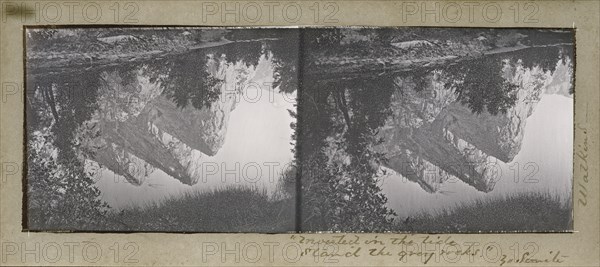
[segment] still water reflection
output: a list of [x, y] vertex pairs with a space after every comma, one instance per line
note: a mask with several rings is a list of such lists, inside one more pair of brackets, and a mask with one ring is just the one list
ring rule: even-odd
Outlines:
[[[435, 214], [447, 211], [454, 207], [471, 204], [480, 200], [504, 198], [524, 193], [537, 193], [554, 197], [564, 203], [571, 202], [573, 152], [573, 108], [572, 81], [573, 73], [571, 57], [560, 47], [530, 49], [489, 57], [500, 64], [502, 79], [516, 85], [516, 103], [500, 116], [506, 124], [500, 127], [512, 128], [514, 132], [499, 136], [497, 140], [492, 139], [487, 142], [494, 142], [508, 138], [514, 147], [514, 155], [505, 160], [501, 158], [504, 154], [487, 156], [484, 161], [492, 172], [482, 171], [481, 179], [489, 179], [489, 190], [480, 190], [468, 179], [458, 178], [454, 176], [440, 180], [439, 169], [429, 166], [425, 168], [424, 183], [434, 187], [434, 190], [422, 190], [418, 183], [411, 182], [411, 178], [393, 171], [381, 179], [381, 186], [384, 193], [388, 198], [388, 206], [396, 211], [401, 218], [409, 217], [419, 213]], [[436, 79], [445, 71], [437, 69], [435, 75], [429, 77], [433, 80], [429, 88], [436, 90], [437, 98], [425, 103], [430, 112], [436, 113], [435, 108], [444, 104], [439, 95], [445, 89], [444, 85], [436, 88]], [[466, 140], [475, 145], [471, 153], [479, 154], [490, 150], [488, 144], [478, 141], [478, 133], [462, 133]], [[457, 127], [473, 128], [460, 113], [454, 113], [453, 120], [458, 120]], [[444, 127], [458, 135], [461, 131], [447, 124]], [[488, 117], [478, 123], [485, 124], [498, 118]], [[545, 55], [533, 60], [532, 55]], [[476, 178], [478, 163], [474, 161]], [[439, 179], [428, 180], [428, 175]], [[494, 80], [487, 75], [485, 79]]]
[[[483, 199], [508, 197], [524, 192], [534, 192], [560, 199], [563, 203], [570, 201], [572, 177], [573, 72], [572, 49], [567, 46], [554, 46], [501, 51], [472, 59], [457, 58], [436, 66], [416, 68], [395, 73], [359, 73], [343, 79], [304, 80], [303, 95], [306, 109], [303, 115], [303, 131], [300, 140], [304, 187], [303, 198], [311, 199], [327, 192], [342, 200], [365, 199], [361, 194], [371, 194], [368, 205], [375, 207], [387, 197], [387, 206], [402, 218], [422, 212], [435, 213]], [[375, 176], [383, 193], [365, 181]], [[319, 187], [319, 183], [328, 183], [334, 188]]]
[[74, 156], [85, 163], [85, 170], [94, 178], [104, 200], [113, 208], [136, 206], [193, 191], [212, 190], [228, 186], [251, 186], [272, 193], [278, 185], [281, 174], [288, 168], [293, 156], [290, 124], [295, 120], [287, 112], [294, 109], [296, 72], [288, 64], [295, 64], [294, 58], [281, 51], [294, 50], [276, 41], [233, 42], [231, 44], [194, 50], [188, 53], [115, 66], [102, 66], [59, 75], [31, 76], [29, 81], [36, 89], [29, 99], [28, 125], [32, 130], [48, 127], [53, 118], [59, 127], [53, 127], [57, 137], [76, 140], [77, 148]]

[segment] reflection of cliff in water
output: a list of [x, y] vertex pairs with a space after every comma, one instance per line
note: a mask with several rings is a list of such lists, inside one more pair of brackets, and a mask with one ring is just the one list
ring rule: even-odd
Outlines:
[[[75, 151], [79, 161], [84, 161], [90, 166], [98, 164], [125, 178], [132, 184], [139, 185], [158, 168], [184, 184], [193, 185], [199, 181], [203, 159], [214, 155], [223, 146], [230, 114], [235, 108], [243, 89], [256, 73], [259, 64], [273, 64], [274, 59], [280, 59], [267, 49], [278, 44], [259, 42], [245, 42], [198, 50], [182, 55], [115, 67], [110, 66], [94, 69], [79, 75], [43, 76], [33, 78], [28, 84], [35, 84], [36, 90], [29, 96], [28, 125], [34, 129], [51, 129], [57, 137], [74, 138], [75, 147], [70, 147], [69, 142], [55, 143], [60, 151]], [[77, 119], [79, 113], [86, 113]]]
[[[210, 84], [211, 89], [203, 90], [195, 90], [187, 86], [206, 86], [202, 84], [188, 84], [184, 82], [163, 86], [167, 79], [178, 79], [171, 77], [149, 83], [147, 89], [149, 94], [154, 96], [147, 99], [138, 115], [131, 116], [117, 120], [98, 120], [104, 130], [103, 135], [110, 145], [97, 150], [95, 159], [102, 165], [125, 177], [134, 184], [140, 184], [152, 171], [155, 166], [185, 184], [194, 184], [198, 180], [195, 174], [197, 162], [206, 155], [214, 155], [223, 144], [227, 121], [230, 113], [235, 107], [237, 91], [232, 85], [236, 84], [235, 66], [227, 66], [226, 62], [212, 59], [206, 63], [208, 68], [214, 70], [208, 77], [220, 80], [214, 84]], [[203, 101], [197, 109], [192, 103], [182, 106], [181, 101], [169, 99], [171, 86], [183, 87], [192, 92], [202, 92], [206, 95], [215, 91], [216, 96]], [[100, 110], [97, 114], [106, 114], [111, 112], [109, 108], [105, 110]], [[125, 111], [117, 110], [125, 114], [132, 114]], [[202, 81], [197, 75], [196, 79]], [[189, 97], [194, 99], [195, 95]]]
[[[336, 82], [335, 86], [346, 89], [344, 96], [350, 98], [349, 102], [362, 101], [372, 109], [379, 109], [378, 114], [387, 118], [383, 124], [377, 124], [375, 119], [365, 115], [366, 125], [373, 123], [379, 125], [374, 137], [373, 152], [384, 154], [381, 171], [397, 173], [418, 184], [428, 192], [436, 192], [453, 176], [482, 192], [492, 191], [500, 173], [498, 162], [509, 162], [519, 153], [527, 120], [544, 94], [559, 94], [572, 98], [572, 56], [568, 52], [571, 47], [526, 48], [516, 53], [504, 53], [458, 62], [450, 66], [434, 68], [421, 68], [410, 71], [370, 78], [349, 79], [342, 82]], [[343, 123], [346, 116], [363, 116], [360, 112], [334, 108], [333, 116]], [[330, 153], [333, 161], [344, 162], [344, 154], [337, 148]], [[360, 100], [356, 92], [368, 87], [372, 94]], [[331, 97], [330, 104], [335, 107], [344, 107]], [[353, 117], [352, 121], [360, 120]]]
[[[481, 191], [490, 192], [500, 175], [497, 161], [510, 162], [520, 150], [527, 118], [533, 113], [537, 103], [545, 93], [554, 93], [570, 96], [572, 71], [572, 66], [569, 57], [542, 57], [542, 62], [532, 62], [513, 54], [509, 55], [495, 56], [488, 59], [503, 63], [497, 75], [505, 82], [515, 86], [512, 92], [501, 92], [515, 95], [514, 103], [504, 112], [493, 115], [486, 110], [478, 114], [470, 108], [471, 104], [457, 100], [456, 88], [447, 86], [450, 78], [455, 80], [455, 76], [446, 76], [447, 70], [434, 70], [427, 74], [427, 80], [421, 89], [414, 87], [419, 85], [412, 75], [396, 76], [395, 81], [398, 90], [392, 97], [392, 102], [394, 113], [379, 134], [386, 141], [380, 145], [378, 151], [387, 153], [389, 161], [386, 165], [410, 180], [417, 182], [428, 192], [438, 192], [442, 184], [453, 176]], [[533, 55], [546, 54], [555, 47], [525, 51]], [[489, 86], [477, 88], [481, 94], [493, 94]], [[491, 73], [477, 79], [489, 81], [495, 79]], [[467, 87], [464, 83], [457, 86]]]

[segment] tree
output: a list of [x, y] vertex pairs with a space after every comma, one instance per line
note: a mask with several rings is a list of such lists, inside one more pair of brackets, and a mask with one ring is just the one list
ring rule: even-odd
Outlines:
[[94, 181], [90, 174], [85, 172], [83, 164], [76, 158], [66, 158], [66, 156], [75, 155], [70, 153], [64, 154], [59, 158], [52, 155], [53, 147], [51, 134], [47, 133], [37, 137], [42, 140], [29, 140], [27, 157], [28, 167], [27, 175], [28, 179], [28, 189], [27, 193], [28, 205], [28, 225], [30, 229], [68, 229], [79, 230], [91, 227], [104, 219], [108, 208], [107, 204], [100, 200], [100, 192], [94, 185]]
[[218, 100], [221, 94], [221, 90], [219, 86], [220, 80], [210, 74], [206, 68], [206, 56], [203, 54], [196, 54], [192, 55], [186, 55], [190, 58], [177, 58], [167, 62], [166, 67], [169, 73], [167, 77], [161, 79], [164, 90], [163, 94], [170, 99], [175, 102], [178, 107], [183, 108], [190, 104], [197, 109], [201, 109], [205, 107], [209, 107], [214, 101]]
[[446, 69], [449, 74], [449, 81], [444, 85], [449, 89], [454, 89], [457, 95], [457, 100], [466, 105], [471, 109], [473, 113], [480, 114], [485, 110], [494, 116], [500, 113], [506, 113], [508, 109], [515, 105], [517, 98], [517, 92], [518, 86], [507, 82], [502, 76], [502, 61], [498, 58], [490, 56], [471, 60]]
[[321, 51], [328, 50], [338, 48], [344, 36], [344, 35], [341, 29], [334, 28], [332, 29], [307, 29], [303, 30], [303, 42], [306, 47], [308, 51]]
[[[27, 116], [28, 124], [27, 139], [28, 225], [29, 229], [84, 229], [103, 219], [109, 205], [100, 200], [100, 192], [95, 186], [92, 177], [84, 171], [83, 158], [84, 151], [80, 149], [76, 136], [77, 128], [85, 121], [89, 120], [96, 109], [96, 93], [98, 89], [98, 74], [92, 74], [83, 79], [73, 76], [40, 78], [32, 83], [35, 89], [33, 95], [27, 98], [28, 103]], [[47, 114], [52, 113], [51, 119]]]
[[372, 148], [381, 142], [377, 137], [377, 129], [383, 125], [390, 113], [389, 104], [393, 87], [390, 79], [382, 79], [355, 79], [341, 82], [331, 83], [320, 81], [305, 80], [302, 100], [303, 114], [300, 122], [302, 126], [299, 136], [299, 157], [301, 170], [302, 228], [308, 230], [373, 231], [390, 229], [394, 213], [386, 207], [387, 200], [377, 183], [376, 174], [381, 163], [385, 162], [385, 156]]
[[292, 32], [287, 32], [277, 41], [269, 42], [266, 47], [268, 52], [270, 53], [274, 68], [274, 82], [272, 86], [274, 88], [279, 88], [279, 92], [291, 93], [297, 90], [298, 86], [298, 72], [300, 44], [299, 35], [297, 31], [290, 31]]
[[264, 46], [263, 42], [255, 41], [250, 42], [239, 42], [231, 44], [226, 45], [225, 51], [228, 61], [233, 63], [242, 62], [246, 64], [246, 66], [257, 66], [261, 56], [265, 54], [263, 47]]
[[522, 67], [530, 69], [536, 67], [540, 67], [544, 71], [548, 71], [553, 72], [556, 68], [557, 63], [561, 60], [561, 49], [558, 47], [543, 47], [541, 48], [532, 48], [520, 50], [512, 53], [509, 59], [512, 62], [522, 61]]

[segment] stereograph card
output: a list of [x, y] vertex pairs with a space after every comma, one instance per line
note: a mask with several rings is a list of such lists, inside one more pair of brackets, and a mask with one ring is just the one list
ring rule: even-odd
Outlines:
[[594, 266], [600, 263], [598, 203], [598, 91], [600, 4], [594, 1], [502, 1], [381, 1], [2, 1], [1, 44], [1, 130], [0, 233], [2, 265], [300, 265], [347, 265]]

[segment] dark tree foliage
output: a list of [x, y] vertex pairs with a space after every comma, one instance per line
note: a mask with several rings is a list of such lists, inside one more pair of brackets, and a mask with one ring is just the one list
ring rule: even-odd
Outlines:
[[51, 156], [30, 148], [28, 152], [28, 223], [29, 229], [68, 229], [79, 230], [102, 221], [107, 211], [108, 205], [100, 200], [100, 191], [95, 187], [93, 178], [85, 172], [83, 164], [76, 158], [66, 158], [64, 153], [58, 161], [53, 160]]
[[280, 40], [273, 42], [269, 42], [267, 45], [267, 49], [271, 54], [274, 67], [274, 82], [271, 88], [279, 88], [279, 92], [291, 93], [297, 90], [298, 86], [299, 49], [300, 49], [299, 45], [300, 41], [298, 32], [294, 31], [284, 33]]
[[[84, 226], [103, 219], [108, 206], [99, 199], [101, 192], [95, 187], [91, 175], [85, 172], [82, 160], [78, 154], [78, 150], [85, 154], [90, 152], [81, 148], [75, 137], [76, 130], [83, 122], [89, 120], [97, 108], [97, 97], [99, 82], [96, 75], [91, 75], [82, 80], [79, 76], [51, 77], [40, 78], [28, 85], [35, 87], [27, 97], [28, 145], [28, 221], [30, 229], [80, 229]], [[34, 137], [32, 133], [36, 130], [40, 130], [45, 127], [51, 127], [48, 132], [43, 132], [38, 144], [41, 148], [34, 148], [32, 139], [40, 137]], [[42, 95], [41, 100], [35, 97], [36, 94]], [[50, 119], [43, 114], [52, 114]], [[56, 155], [51, 154], [53, 149], [57, 151]]]
[[[367, 229], [374, 231], [389, 229], [394, 213], [386, 207], [387, 200], [377, 183], [376, 174], [380, 164], [385, 161], [384, 155], [374, 151], [373, 147], [382, 141], [376, 138], [378, 128], [382, 126], [390, 113], [388, 106], [393, 88], [390, 78], [378, 80], [352, 80], [334, 83], [313, 82], [306, 80], [302, 99], [305, 110], [301, 122], [303, 126], [299, 134], [300, 152], [302, 207], [302, 229], [311, 230], [322, 230], [359, 231]], [[347, 163], [331, 157], [347, 158]]]
[[[35, 89], [28, 91], [27, 116], [29, 132], [44, 127], [51, 126], [51, 130], [55, 137], [53, 138], [54, 144], [59, 150], [58, 156], [70, 159], [74, 156], [73, 148], [79, 144], [74, 143], [74, 135], [77, 128], [85, 121], [89, 120], [98, 107], [97, 101], [98, 91], [100, 84], [99, 76], [97, 73], [91, 74], [87, 73], [80, 76], [70, 75], [58, 77], [43, 77], [33, 81], [27, 87], [31, 86]], [[39, 116], [39, 113], [46, 113], [52, 114], [52, 119], [45, 116]], [[34, 95], [41, 95], [41, 102]]]
[[344, 36], [341, 29], [335, 28], [330, 29], [305, 29], [303, 41], [306, 46], [308, 51], [319, 50], [324, 50], [339, 47], [340, 43]]
[[97, 102], [99, 83], [99, 79], [95, 77], [91, 76], [89, 78], [83, 79], [79, 79], [75, 77], [64, 82], [62, 86], [58, 86], [56, 93], [59, 103], [60, 109], [58, 122], [53, 126], [56, 130], [56, 142], [57, 147], [66, 153], [73, 154], [66, 157], [69, 161], [74, 158], [74, 150], [78, 150], [80, 144], [74, 143], [74, 137], [75, 129], [81, 125], [85, 121], [89, 120], [98, 107]]
[[495, 57], [485, 57], [473, 60], [470, 60], [460, 64], [448, 67], [447, 69], [450, 76], [450, 81], [445, 85], [449, 88], [454, 88], [458, 97], [458, 101], [468, 106], [474, 113], [479, 114], [486, 111], [493, 115], [500, 113], [506, 113], [507, 110], [515, 105], [517, 98], [517, 92], [518, 86], [507, 82], [502, 76], [502, 61]]
[[422, 90], [425, 89], [429, 82], [431, 78], [430, 74], [432, 70], [427, 68], [420, 68], [407, 73], [412, 77], [415, 84], [415, 90], [418, 92], [424, 91]]
[[[207, 59], [210, 52], [216, 57], [218, 62], [222, 56], [227, 63], [234, 64], [238, 62], [242, 62], [247, 66], [257, 66], [260, 59], [266, 53], [264, 42], [258, 41], [249, 41], [247, 42], [236, 42], [212, 49], [194, 52], [181, 56], [175, 57], [150, 67], [148, 75], [161, 81], [164, 89], [163, 94], [176, 103], [178, 107], [183, 108], [190, 104], [197, 109], [208, 107], [214, 102], [218, 100], [221, 94], [220, 85], [222, 81], [209, 72], [207, 68]], [[294, 81], [296, 80], [295, 72], [291, 73], [286, 73], [285, 78], [293, 77]], [[160, 73], [168, 73], [167, 77], [160, 77]], [[292, 86], [295, 90], [295, 82]]]
[[[390, 114], [389, 105], [391, 96], [394, 89], [391, 78], [382, 77], [368, 78], [353, 78], [331, 82], [324, 81], [310, 77], [304, 77], [300, 98], [302, 108], [299, 122], [302, 126], [298, 134], [299, 142], [299, 165], [301, 169], [302, 230], [310, 230], [375, 231], [390, 229], [393, 221], [393, 211], [386, 207], [387, 200], [377, 182], [376, 174], [381, 163], [385, 162], [385, 156], [374, 151], [373, 147], [381, 143], [377, 136], [377, 129], [381, 127]], [[309, 29], [304, 31], [304, 57], [309, 58], [317, 54], [338, 49], [344, 36], [340, 29]]]
[[[291, 118], [293, 118], [293, 122], [290, 123], [290, 128], [292, 129], [291, 140], [293, 140], [291, 144], [290, 142], [291, 145], [295, 145], [295, 140], [297, 140], [297, 121], [298, 115], [296, 111], [295, 110], [297, 110], [297, 103], [294, 103], [294, 110], [289, 109], [287, 111]], [[294, 155], [296, 153], [296, 149], [294, 148], [293, 147], [291, 151]]]
[[381, 44], [382, 45], [389, 45], [392, 41], [398, 31], [397, 29], [391, 28], [382, 28], [375, 31], [376, 35], [376, 37], [375, 41]]
[[289, 125], [292, 131], [290, 145], [293, 147], [290, 149], [294, 157], [287, 167], [283, 173], [280, 178], [280, 190], [289, 196], [296, 196], [297, 186], [297, 177], [298, 173], [297, 171], [298, 167], [296, 143], [298, 136], [299, 131], [297, 122], [298, 120], [298, 114], [297, 112], [298, 104], [294, 102], [294, 109], [287, 109], [288, 113], [293, 120]]
[[[560, 56], [559, 56], [563, 64], [566, 64], [568, 59], [571, 60], [571, 68], [576, 65], [575, 61], [576, 59], [574, 55], [574, 49], [565, 48], [561, 48], [560, 51]], [[571, 81], [572, 85], [569, 90], [569, 94], [574, 94], [574, 88], [575, 90], [574, 81], [574, 76], [573, 76]]]
[[282, 64], [275, 67], [276, 72], [275, 73], [275, 80], [272, 85], [273, 88], [279, 88], [279, 92], [290, 93], [296, 91], [298, 87], [297, 70], [297, 66], [290, 64]]
[[239, 61], [244, 62], [248, 66], [254, 66], [258, 65], [260, 58], [264, 53], [263, 42], [253, 41], [255, 42], [239, 42], [231, 44], [225, 46], [225, 51], [227, 58], [229, 62], [235, 63]]
[[547, 47], [543, 48], [533, 48], [520, 50], [515, 52], [511, 54], [510, 59], [512, 62], [516, 62], [520, 59], [524, 68], [529, 68], [540, 67], [543, 71], [547, 71], [554, 72], [559, 61], [564, 59], [563, 54], [559, 47]]
[[206, 56], [202, 54], [189, 55], [190, 58], [178, 58], [169, 61], [164, 65], [168, 71], [168, 77], [161, 79], [164, 89], [163, 94], [176, 103], [178, 107], [183, 108], [191, 104], [194, 108], [201, 109], [209, 106], [219, 98], [221, 91], [219, 86], [220, 80], [210, 75], [206, 68]]

